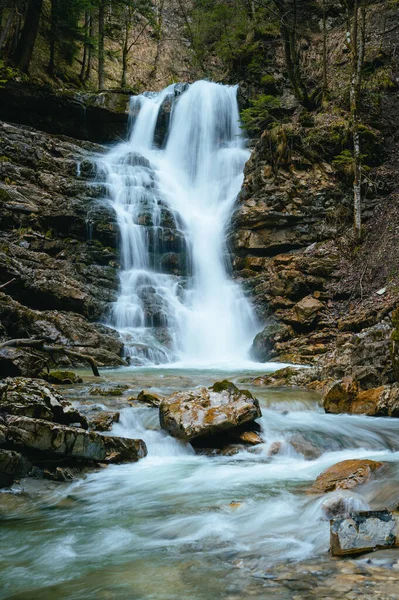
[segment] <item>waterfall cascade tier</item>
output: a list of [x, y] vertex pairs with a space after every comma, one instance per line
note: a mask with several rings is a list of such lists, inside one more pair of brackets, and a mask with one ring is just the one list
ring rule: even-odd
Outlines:
[[229, 279], [229, 259], [225, 238], [233, 207], [242, 183], [244, 166], [249, 156], [240, 129], [236, 87], [200, 81], [188, 86], [170, 86], [158, 94], [146, 94], [131, 98], [131, 130], [129, 140], [114, 147], [102, 160], [100, 167], [105, 176], [108, 193], [117, 216], [121, 240], [121, 268], [119, 297], [112, 309], [110, 324], [120, 332], [133, 364], [158, 364], [182, 361], [188, 364], [211, 365], [226, 362], [238, 363], [247, 360], [250, 346], [256, 331], [256, 323], [250, 306], [238, 284]]

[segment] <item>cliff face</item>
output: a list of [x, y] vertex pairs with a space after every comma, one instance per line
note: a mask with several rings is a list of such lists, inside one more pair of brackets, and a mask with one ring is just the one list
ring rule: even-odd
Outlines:
[[[118, 287], [117, 266], [117, 229], [113, 211], [98, 199], [105, 196], [103, 186], [94, 182], [95, 170], [95, 157], [106, 150], [102, 146], [43, 133], [27, 127], [0, 122], [0, 283], [4, 285], [0, 295], [1, 337], [6, 338], [46, 337], [61, 344], [74, 345], [78, 351], [90, 353], [102, 364], [120, 364], [122, 347], [117, 335], [111, 330], [100, 324], [116, 295]], [[31, 354], [19, 349], [3, 348], [0, 353], [0, 371], [13, 374], [32, 372]]]
[[[389, 361], [388, 339], [392, 329], [390, 314], [398, 301], [399, 283], [397, 272], [399, 253], [397, 244], [398, 220], [398, 141], [399, 129], [398, 96], [399, 68], [395, 51], [399, 16], [397, 8], [376, 2], [367, 11], [366, 62], [370, 75], [365, 74], [361, 140], [368, 168], [364, 171], [363, 204], [364, 234], [361, 243], [352, 234], [353, 193], [350, 173], [339, 162], [340, 153], [347, 143], [348, 117], [344, 105], [344, 97], [339, 101], [334, 96], [315, 112], [309, 113], [293, 101], [290, 113], [282, 124], [265, 131], [255, 145], [246, 167], [244, 184], [233, 218], [230, 238], [236, 276], [241, 280], [265, 325], [264, 331], [256, 337], [253, 348], [254, 357], [262, 360], [271, 359], [294, 362], [328, 364], [331, 371], [334, 360], [349, 369], [362, 366], [371, 367], [373, 356], [355, 355], [361, 335], [373, 343], [383, 344]], [[345, 91], [348, 85], [349, 57], [346, 50], [344, 24], [339, 21], [331, 21], [328, 36], [328, 69], [330, 86]], [[320, 51], [321, 33], [309, 32], [308, 44], [314, 47], [314, 56]], [[275, 50], [275, 79], [282, 78], [280, 49]], [[384, 365], [382, 379], [392, 378], [392, 366]], [[380, 333], [375, 336], [373, 326], [382, 322], [383, 342]], [[389, 73], [389, 83], [380, 81]]]

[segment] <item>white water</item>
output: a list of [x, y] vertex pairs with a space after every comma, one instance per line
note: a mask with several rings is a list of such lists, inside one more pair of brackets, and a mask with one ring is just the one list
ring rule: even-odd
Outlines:
[[[67, 486], [51, 487], [47, 497], [28, 493], [15, 496], [2, 523], [2, 547], [0, 551], [0, 598], [30, 600], [34, 598], [67, 600], [109, 598], [117, 600], [173, 600], [177, 597], [199, 600], [257, 597], [272, 600], [281, 599], [277, 589], [262, 588], [275, 564], [284, 563], [292, 572], [297, 569], [289, 561], [328, 560], [329, 523], [323, 510], [323, 502], [345, 493], [349, 505], [357, 509], [395, 507], [399, 488], [399, 420], [348, 415], [327, 415], [322, 412], [312, 393], [295, 390], [258, 389], [263, 415], [259, 421], [265, 443], [235, 456], [197, 456], [189, 445], [180, 443], [160, 429], [157, 409], [140, 407], [122, 409], [120, 423], [114, 425], [112, 434], [145, 439], [149, 455], [137, 463], [111, 466]], [[389, 466], [371, 482], [354, 489], [317, 496], [306, 493], [319, 473], [337, 461], [354, 458], [370, 458], [387, 462]], [[167, 388], [161, 388], [166, 375], [163, 371], [150, 375], [138, 371], [133, 393], [149, 384], [157, 391], [165, 394], [172, 382], [181, 390], [182, 382], [174, 372], [169, 373]], [[319, 458], [307, 460], [290, 446], [289, 439], [299, 433], [321, 451]], [[284, 449], [277, 456], [268, 457], [268, 449], [273, 441], [282, 442]], [[194, 372], [182, 371], [185, 376], [192, 377]], [[284, 600], [293, 596], [283, 595]]]
[[[129, 141], [119, 144], [105, 156], [101, 164], [120, 229], [122, 266], [119, 297], [112, 310], [111, 323], [121, 334], [133, 364], [160, 364], [180, 361], [190, 365], [242, 364], [248, 360], [248, 352], [257, 329], [253, 313], [239, 286], [228, 277], [229, 268], [225, 237], [234, 204], [242, 183], [244, 165], [250, 155], [241, 134], [236, 96], [237, 88], [199, 80], [176, 99], [173, 85], [158, 94], [142, 95], [132, 99], [132, 110], [139, 115], [134, 119]], [[171, 117], [165, 148], [160, 149], [154, 143], [158, 116], [163, 100], [173, 97]], [[173, 265], [183, 259], [179, 269]], [[172, 268], [166, 264], [172, 259]]]

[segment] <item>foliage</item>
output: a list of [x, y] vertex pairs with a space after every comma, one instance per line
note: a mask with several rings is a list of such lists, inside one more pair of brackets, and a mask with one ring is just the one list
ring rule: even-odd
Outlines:
[[280, 99], [271, 95], [261, 95], [251, 101], [251, 106], [241, 112], [241, 117], [243, 126], [249, 134], [255, 134], [264, 130], [275, 118], [272, 113], [281, 107]]

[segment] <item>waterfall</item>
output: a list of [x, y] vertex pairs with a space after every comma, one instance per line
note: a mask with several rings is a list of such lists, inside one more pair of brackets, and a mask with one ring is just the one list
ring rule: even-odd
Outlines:
[[101, 169], [104, 174], [110, 200], [117, 216], [121, 242], [120, 296], [113, 305], [109, 324], [120, 332], [132, 364], [147, 365], [175, 362], [207, 366], [224, 363], [239, 363], [248, 360], [248, 352], [257, 328], [253, 312], [239, 285], [229, 277], [230, 268], [225, 239], [234, 204], [242, 184], [244, 166], [250, 155], [240, 130], [236, 86], [226, 86], [205, 81], [199, 81], [189, 86], [173, 85], [158, 93], [145, 94], [131, 98], [131, 116], [129, 140], [118, 144], [102, 159]]

